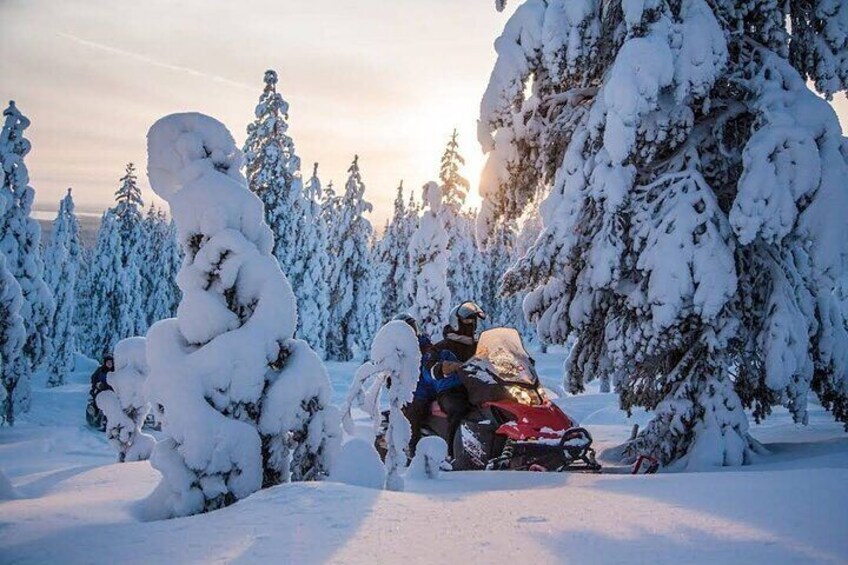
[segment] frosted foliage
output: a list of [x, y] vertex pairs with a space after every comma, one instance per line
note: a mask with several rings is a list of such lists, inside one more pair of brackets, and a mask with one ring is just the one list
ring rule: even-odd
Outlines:
[[240, 171], [241, 155], [224, 125], [202, 114], [174, 114], [155, 122], [148, 135], [148, 175], [155, 192], [168, 201], [186, 257], [177, 279], [182, 295], [176, 318], [155, 323], [147, 334], [147, 357], [150, 368], [146, 391], [163, 420], [164, 441], [157, 443], [150, 462], [164, 475], [156, 497], [165, 501], [169, 515], [185, 515], [225, 506], [261, 488], [292, 478], [321, 478], [328, 472], [338, 441], [338, 416], [329, 404], [329, 381], [320, 360], [304, 342], [293, 339], [296, 322], [295, 296], [272, 253], [273, 235], [264, 220], [262, 202], [248, 190]]
[[354, 380], [354, 384], [347, 398], [352, 399], [370, 376], [375, 378], [377, 383], [391, 383], [386, 390], [390, 412], [386, 435], [387, 453], [385, 458], [387, 490], [402, 491], [404, 487], [402, 472], [407, 462], [406, 450], [411, 438], [411, 427], [402, 410], [403, 406], [412, 401], [413, 395], [418, 379], [421, 358], [417, 337], [411, 327], [403, 321], [390, 321], [381, 328], [375, 337], [370, 349], [370, 360], [360, 367]]
[[411, 275], [411, 291], [412, 301], [411, 314], [418, 321], [421, 332], [431, 336], [438, 335], [446, 322], [451, 304], [451, 295], [446, 283], [449, 257], [448, 238], [442, 218], [439, 214], [441, 206], [441, 189], [436, 183], [431, 182], [424, 186], [424, 197], [428, 205], [420, 219], [419, 226], [410, 241], [409, 256]]
[[270, 69], [264, 76], [265, 87], [255, 111], [255, 121], [248, 126], [244, 150], [249, 188], [263, 201], [266, 220], [274, 235], [274, 254], [290, 281], [296, 295], [300, 316], [298, 333], [324, 357], [327, 330], [328, 300], [325, 282], [327, 266], [327, 232], [322, 220], [319, 202], [320, 186], [316, 170], [307, 187], [303, 186], [300, 164], [292, 138], [287, 134], [289, 105], [277, 91], [278, 74]]
[[364, 198], [365, 186], [362, 179], [357, 156], [348, 170], [349, 174], [342, 197], [331, 200], [328, 225], [330, 229], [328, 241], [335, 251], [329, 274], [330, 329], [327, 339], [327, 355], [331, 360], [352, 360], [357, 354], [364, 355], [373, 331], [372, 321], [366, 318], [374, 313], [367, 313], [362, 306], [371, 304], [374, 290], [371, 269], [371, 258], [370, 243], [373, 231], [371, 223], [363, 216], [373, 208]]
[[377, 287], [381, 295], [381, 322], [386, 322], [398, 313], [407, 311], [412, 304], [405, 289], [410, 277], [410, 266], [408, 256], [409, 242], [414, 231], [417, 227], [417, 215], [413, 205], [407, 207], [404, 201], [402, 182], [397, 191], [392, 218], [388, 223], [380, 240], [375, 247], [374, 254], [378, 279]]
[[92, 326], [84, 349], [91, 357], [99, 357], [110, 350], [119, 340], [145, 332], [148, 324], [144, 298], [146, 294], [141, 271], [146, 267], [143, 252], [143, 241], [144, 237], [141, 194], [133, 164], [129, 162], [116, 194], [116, 204], [105, 213], [98, 231], [97, 239], [87, 277], [89, 299], [88, 308]]
[[79, 224], [74, 211], [74, 204], [70, 188], [68, 194], [61, 200], [57, 216], [53, 223], [51, 238], [45, 252], [45, 280], [54, 298], [56, 306], [51, 327], [51, 348], [46, 364], [48, 375], [47, 386], [63, 385], [74, 368], [74, 356], [78, 349], [78, 329], [76, 325], [77, 311], [77, 294], [83, 258], [83, 249], [80, 241]]
[[[25, 379], [29, 377], [26, 371], [27, 363], [23, 353], [26, 335], [23, 319], [20, 314], [22, 303], [21, 288], [6, 266], [5, 254], [0, 253], [0, 385], [0, 424], [13, 425], [17, 414], [22, 410], [28, 400], [29, 391]], [[0, 194], [0, 215], [6, 209], [6, 194]]]
[[756, 444], [747, 436], [746, 408], [760, 421], [777, 405], [786, 406], [797, 421], [804, 422], [810, 391], [842, 422], [848, 422], [845, 313], [837, 305], [836, 288], [848, 265], [848, 243], [835, 227], [848, 215], [846, 147], [833, 108], [807, 87], [806, 77], [826, 96], [845, 89], [848, 16], [844, 4], [830, 0], [785, 3], [688, 0], [673, 4], [647, 0], [624, 0], [619, 13], [598, 1], [528, 0], [515, 11], [495, 45], [498, 57], [481, 105], [479, 138], [488, 155], [481, 190], [485, 200], [478, 218], [478, 236], [483, 242], [505, 223], [528, 212], [541, 216], [541, 231], [503, 278], [503, 291], [520, 296], [542, 343], [576, 343], [567, 363], [567, 388], [576, 394], [594, 377], [617, 386], [625, 410], [639, 406], [655, 411], [655, 418], [625, 450], [628, 458], [649, 452], [666, 464], [689, 468], [750, 462]]
[[117, 342], [114, 353], [115, 370], [107, 376], [108, 383], [114, 390], [101, 392], [96, 398], [97, 405], [103, 412], [106, 419], [106, 437], [117, 452], [119, 462], [148, 460], [155, 444], [155, 439], [141, 430], [151, 405], [146, 401], [144, 387], [148, 371], [146, 356], [146, 339], [141, 337], [134, 337]]
[[20, 286], [22, 297], [20, 312], [26, 331], [24, 350], [25, 363], [19, 366], [20, 373], [17, 394], [19, 411], [27, 411], [29, 406], [29, 372], [39, 368], [49, 353], [49, 335], [55, 305], [52, 295], [43, 278], [44, 267], [41, 255], [41, 230], [37, 221], [30, 216], [35, 193], [30, 185], [25, 159], [31, 148], [29, 140], [24, 137], [24, 132], [30, 125], [30, 120], [23, 115], [12, 100], [3, 112], [4, 121], [0, 136], [0, 162], [3, 172], [0, 190], [5, 201], [5, 210], [0, 218], [0, 251], [5, 255], [7, 268]]

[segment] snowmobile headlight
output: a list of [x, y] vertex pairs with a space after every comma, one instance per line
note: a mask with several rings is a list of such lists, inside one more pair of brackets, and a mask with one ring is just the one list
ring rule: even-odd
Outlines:
[[507, 390], [511, 397], [517, 402], [524, 405], [533, 405], [532, 398], [528, 391], [523, 387], [512, 385], [514, 386], [509, 386]]

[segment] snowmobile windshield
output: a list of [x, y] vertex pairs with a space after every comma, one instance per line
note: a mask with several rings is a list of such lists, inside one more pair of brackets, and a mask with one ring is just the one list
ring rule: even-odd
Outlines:
[[483, 332], [480, 337], [475, 355], [466, 365], [472, 374], [479, 379], [484, 379], [494, 377], [503, 384], [515, 384], [536, 387], [538, 383], [538, 378], [529, 355], [524, 347], [519, 333], [514, 328], [494, 328]]

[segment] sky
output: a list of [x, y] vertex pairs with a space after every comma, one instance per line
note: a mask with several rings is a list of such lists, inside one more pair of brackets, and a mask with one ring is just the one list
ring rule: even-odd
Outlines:
[[[421, 185], [437, 176], [440, 156], [454, 127], [467, 162], [464, 172], [475, 188], [484, 159], [475, 138], [479, 104], [495, 59], [493, 43], [518, 0], [511, 2], [504, 13], [495, 12], [493, 0], [189, 0], [0, 0], [0, 104], [12, 98], [33, 123], [26, 133], [34, 146], [27, 161], [38, 210], [54, 210], [67, 187], [73, 187], [79, 211], [100, 212], [111, 204], [126, 162], [136, 162], [147, 202], [154, 198], [146, 183], [146, 130], [161, 116], [178, 111], [202, 111], [223, 121], [241, 146], [262, 87], [263, 72], [271, 67], [280, 73], [279, 90], [290, 104], [290, 129], [307, 178], [316, 160], [322, 180], [342, 185], [354, 153], [359, 155], [368, 199], [376, 206], [371, 218], [379, 228], [389, 215], [398, 182], [419, 194]], [[848, 123], [848, 103], [843, 95], [833, 102], [845, 130]], [[472, 205], [480, 200], [472, 193]]]
[[493, 45], [510, 12], [497, 13], [492, 0], [254, 0], [242, 1], [172, 0], [0, 0], [0, 101], [13, 100], [32, 123], [26, 133], [33, 146], [27, 162], [38, 210], [52, 210], [70, 186], [79, 210], [98, 212], [110, 206], [126, 162], [136, 162], [146, 202], [154, 198], [146, 179], [146, 131], [160, 116], [179, 111], [200, 111], [223, 121], [241, 147], [263, 85], [264, 70], [274, 68], [280, 75], [279, 91], [290, 104], [290, 129], [307, 178], [317, 160], [322, 181], [343, 185], [352, 156], [358, 153], [368, 199], [376, 206], [372, 218], [379, 226], [388, 218], [399, 181], [419, 194], [421, 185], [437, 176], [440, 157], [454, 127], [467, 161], [465, 173], [475, 187], [484, 160], [476, 140], [476, 119], [495, 56]]

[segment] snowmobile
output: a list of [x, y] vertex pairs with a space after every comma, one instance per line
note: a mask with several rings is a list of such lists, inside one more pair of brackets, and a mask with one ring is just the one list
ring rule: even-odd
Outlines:
[[[464, 364], [460, 377], [468, 392], [471, 409], [462, 422], [455, 436], [453, 470], [509, 470], [554, 471], [578, 470], [600, 472], [601, 466], [596, 460], [591, 434], [584, 428], [575, 426], [573, 420], [548, 398], [535, 371], [535, 362], [528, 354], [517, 331], [511, 328], [493, 328], [482, 333], [474, 357]], [[423, 429], [423, 435], [437, 435], [448, 441], [448, 418], [437, 403], [433, 402], [430, 416]], [[378, 450], [383, 445], [382, 434], [378, 438]]]

